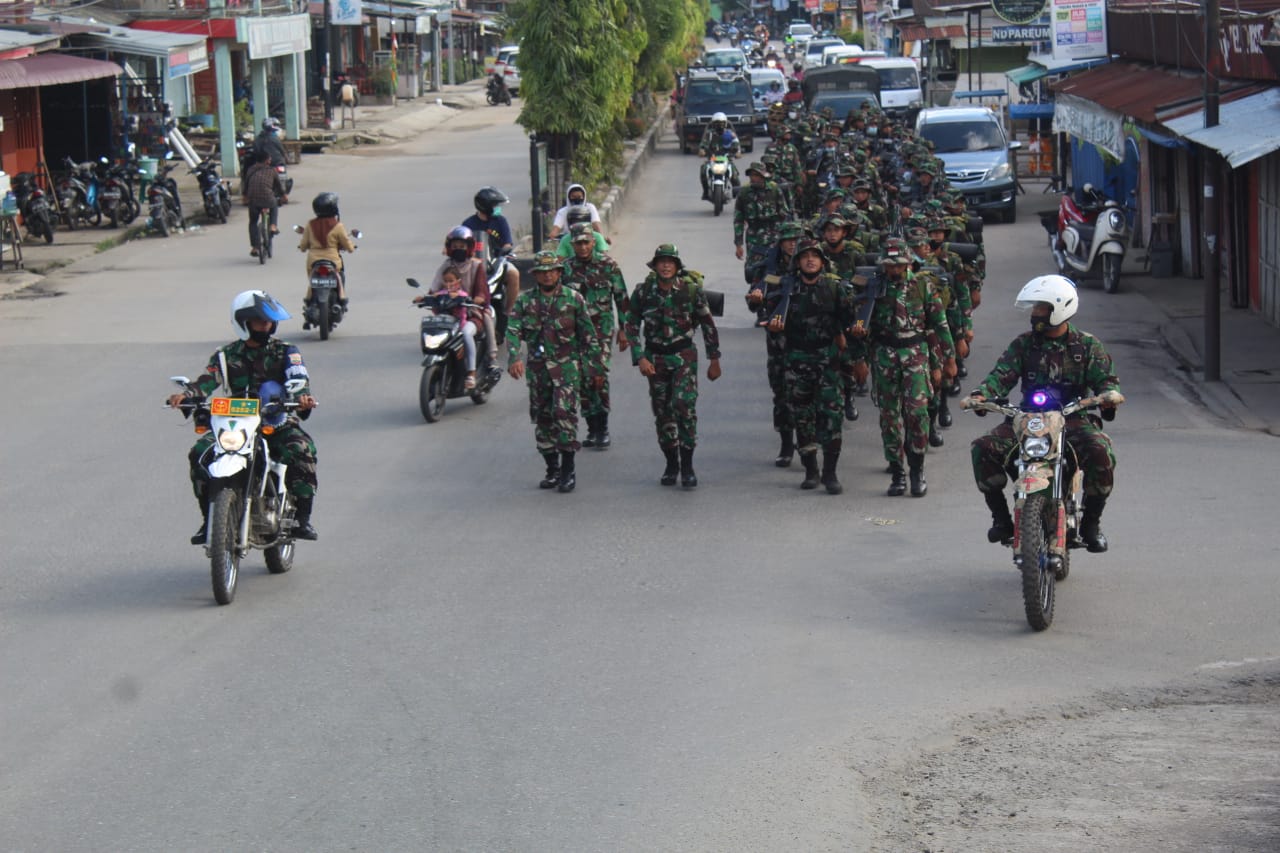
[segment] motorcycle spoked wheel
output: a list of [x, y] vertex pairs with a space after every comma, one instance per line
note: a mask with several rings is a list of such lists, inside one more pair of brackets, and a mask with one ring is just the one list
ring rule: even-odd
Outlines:
[[424, 369], [420, 382], [419, 396], [420, 400], [420, 408], [425, 420], [429, 423], [434, 423], [440, 420], [444, 412], [447, 401], [447, 382], [449, 375], [445, 363], [438, 362]]
[[329, 338], [333, 326], [332, 311], [334, 295], [332, 290], [326, 290], [323, 295], [315, 299], [314, 303], [316, 307], [319, 335], [322, 341]]
[[1049, 567], [1049, 541], [1056, 526], [1056, 514], [1050, 515], [1051, 509], [1045, 495], [1037, 494], [1026, 498], [1020, 514], [1019, 551], [1021, 558], [1022, 591], [1027, 622], [1035, 631], [1043, 631], [1052, 624], [1055, 602], [1055, 571]]
[[96, 206], [91, 207], [85, 194], [81, 191], [77, 191], [77, 209], [81, 218], [88, 224], [96, 227], [101, 225], [102, 217], [101, 210]]
[[712, 193], [712, 199], [714, 215], [718, 216], [722, 213], [725, 203], [724, 187], [721, 185], [713, 188]]
[[1118, 291], [1119, 280], [1123, 256], [1115, 254], [1104, 254], [1102, 260], [1102, 277], [1104, 293], [1113, 294]]
[[[295, 544], [293, 538], [289, 538], [279, 544], [265, 549], [264, 554], [265, 562], [270, 573], [275, 574], [287, 573], [291, 569], [293, 564]], [[265, 499], [271, 501], [276, 499], [275, 489], [270, 486], [271, 479], [270, 477], [267, 492]], [[288, 500], [286, 508], [286, 515], [292, 508], [292, 500]]]
[[224, 193], [220, 197], [219, 206], [222, 212], [222, 219], [221, 221], [225, 223], [231, 211], [232, 205], [230, 196]]
[[218, 491], [210, 502], [208, 521], [208, 539], [211, 564], [211, 578], [214, 597], [219, 605], [229, 605], [235, 597], [240, 559], [238, 544], [243, 503], [237, 489], [225, 488]]

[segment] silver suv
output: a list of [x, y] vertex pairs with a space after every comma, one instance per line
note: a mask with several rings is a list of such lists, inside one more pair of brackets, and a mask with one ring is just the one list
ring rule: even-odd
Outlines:
[[1020, 147], [1021, 143], [1008, 141], [998, 115], [987, 107], [936, 107], [922, 110], [917, 117], [916, 135], [934, 143], [934, 154], [943, 162], [950, 187], [964, 193], [970, 210], [999, 212], [1003, 221], [1009, 223], [1015, 221], [1017, 184], [1012, 151]]

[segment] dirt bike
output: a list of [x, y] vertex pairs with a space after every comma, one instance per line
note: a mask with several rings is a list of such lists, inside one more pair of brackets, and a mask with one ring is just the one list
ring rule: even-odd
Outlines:
[[1083, 503], [1083, 473], [1066, 438], [1067, 421], [1070, 416], [1104, 404], [1114, 407], [1125, 400], [1116, 390], [1063, 403], [1051, 388], [1037, 388], [1027, 392], [1020, 406], [1011, 406], [1000, 400], [977, 400], [970, 396], [961, 401], [961, 408], [980, 414], [991, 412], [1009, 417], [1019, 450], [1012, 464], [1014, 491], [1014, 536], [1012, 543], [1014, 564], [1021, 573], [1023, 598], [1027, 621], [1034, 630], [1043, 631], [1052, 624], [1055, 602], [1055, 583], [1068, 578], [1071, 550], [1086, 547], [1079, 534]]
[[206, 555], [210, 558], [213, 594], [219, 605], [231, 604], [235, 597], [241, 558], [254, 548], [263, 550], [268, 570], [275, 575], [290, 571], [293, 563], [295, 506], [285, 486], [286, 465], [271, 458], [265, 437], [286, 422], [289, 413], [299, 407], [293, 399], [305, 385], [305, 379], [289, 379], [283, 387], [275, 381], [264, 382], [254, 398], [203, 397], [185, 376], [170, 378], [191, 396], [179, 406], [185, 416], [194, 416], [196, 432], [212, 431], [215, 441], [198, 462], [207, 472], [208, 506]]

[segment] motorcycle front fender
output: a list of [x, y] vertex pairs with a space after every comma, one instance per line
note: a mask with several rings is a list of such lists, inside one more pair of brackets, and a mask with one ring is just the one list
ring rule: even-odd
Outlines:
[[447, 354], [433, 352], [426, 355], [420, 365], [425, 368], [432, 366], [445, 360]]
[[226, 453], [216, 457], [208, 464], [207, 469], [211, 479], [228, 479], [247, 469], [249, 460], [247, 456], [239, 454]]
[[1124, 255], [1126, 251], [1124, 245], [1120, 241], [1112, 239], [1101, 244], [1098, 248], [1098, 254], [1109, 254]]
[[1016, 491], [1024, 497], [1029, 495], [1048, 490], [1053, 484], [1054, 468], [1051, 463], [1043, 462], [1027, 464], [1021, 471], [1015, 486]]

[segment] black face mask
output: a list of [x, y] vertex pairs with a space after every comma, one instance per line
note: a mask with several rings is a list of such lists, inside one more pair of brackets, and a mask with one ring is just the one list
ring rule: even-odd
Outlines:
[[931, 238], [929, 241], [929, 244], [934, 251], [938, 250], [942, 245], [944, 241], [942, 240], [935, 240]]
[[570, 205], [576, 206], [583, 205], [585, 201], [585, 199], [581, 197], [570, 197], [569, 201]]
[[1039, 317], [1032, 315], [1030, 321], [1031, 328], [1034, 334], [1038, 335], [1042, 335], [1047, 331], [1055, 327], [1049, 321], [1049, 317]]
[[470, 256], [470, 252], [466, 249], [451, 249], [449, 252], [449, 258], [456, 263], [461, 263], [467, 260]]
[[259, 345], [264, 345], [268, 343], [271, 337], [271, 331], [266, 331], [250, 330], [249, 335], [249, 340]]

